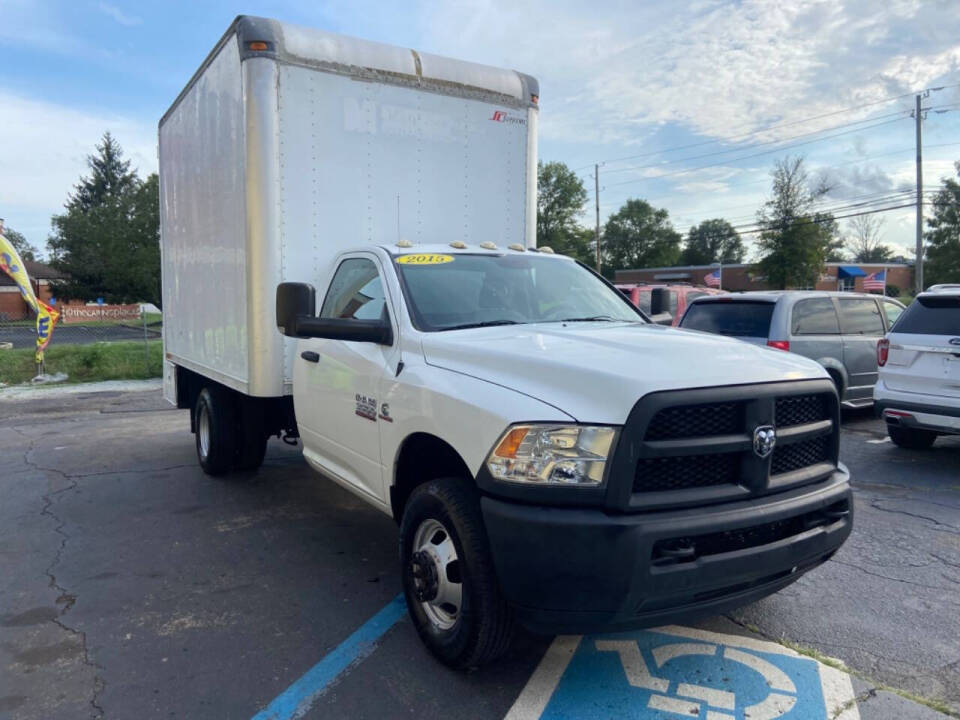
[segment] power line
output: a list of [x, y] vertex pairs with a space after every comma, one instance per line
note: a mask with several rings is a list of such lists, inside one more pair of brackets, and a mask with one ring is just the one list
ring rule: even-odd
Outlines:
[[[906, 117], [910, 111], [906, 110], [888, 114], [825, 128], [780, 139], [751, 144], [744, 147], [732, 148], [699, 155], [691, 156], [667, 162], [676, 163], [742, 151], [746, 149], [773, 144], [785, 143], [795, 139], [816, 135], [834, 130], [901, 115]], [[665, 163], [655, 163], [647, 165], [618, 168], [605, 171], [607, 175], [632, 170], [660, 167]]]
[[714, 163], [644, 178], [638, 178], [611, 184], [604, 187], [615, 187], [627, 184], [661, 179], [667, 177], [694, 172], [709, 168], [721, 166], [783, 151], [789, 149], [813, 143], [875, 128], [897, 122], [905, 117], [874, 124], [861, 128], [849, 130], [826, 137], [802, 142], [735, 158], [731, 158], [719, 163]]
[[[910, 203], [885, 207], [858, 212], [833, 217], [833, 220], [837, 220], [874, 214], [898, 209], [915, 207], [915, 203], [911, 202]], [[756, 234], [770, 229], [769, 226], [764, 226], [755, 224], [734, 227], [735, 234], [740, 235]], [[796, 221], [789, 224], [790, 227], [822, 224], [822, 221], [814, 220], [807, 221]], [[751, 227], [755, 229], [742, 229]]]
[[[850, 112], [861, 109], [891, 102], [908, 97], [912, 97], [917, 93], [912, 92], [901, 95], [893, 96], [870, 102], [844, 108], [838, 110], [785, 123], [776, 124], [755, 130], [723, 138], [717, 138], [684, 145], [670, 147], [633, 155], [599, 161], [600, 165], [645, 157], [722, 142], [730, 142], [755, 135], [759, 135], [773, 130], [805, 123]], [[942, 86], [926, 88], [920, 92], [938, 91], [955, 87], [960, 87], [960, 83]], [[593, 163], [572, 170], [576, 171], [590, 167], [592, 167]]]

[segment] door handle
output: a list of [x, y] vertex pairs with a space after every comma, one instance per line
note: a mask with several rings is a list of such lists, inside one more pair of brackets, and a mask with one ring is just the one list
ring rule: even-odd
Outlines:
[[319, 361], [320, 357], [319, 353], [312, 351], [302, 351], [300, 357], [309, 362], [317, 363]]

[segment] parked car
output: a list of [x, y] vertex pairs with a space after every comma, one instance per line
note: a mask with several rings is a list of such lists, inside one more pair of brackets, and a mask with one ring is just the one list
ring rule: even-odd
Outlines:
[[[705, 296], [729, 294], [725, 291], [712, 287], [677, 284], [618, 283], [614, 286], [647, 315], [651, 317], [659, 324], [665, 324], [677, 326], [687, 307], [694, 299]], [[654, 289], [662, 288], [665, 292], [664, 307], [660, 313], [655, 313], [653, 307]]]
[[960, 285], [937, 285], [920, 294], [901, 316], [885, 338], [877, 343], [877, 360], [879, 367], [879, 379], [873, 392], [876, 407], [886, 421], [889, 438], [899, 446], [909, 448], [928, 448], [940, 434], [960, 434]]
[[825, 367], [833, 380], [842, 402], [849, 407], [864, 407], [873, 403], [873, 388], [877, 381], [876, 343], [890, 328], [904, 310], [902, 303], [890, 298], [861, 293], [817, 291], [742, 292], [721, 297], [701, 297], [694, 300], [680, 322], [679, 327], [731, 336], [755, 344], [796, 353], [815, 360]]

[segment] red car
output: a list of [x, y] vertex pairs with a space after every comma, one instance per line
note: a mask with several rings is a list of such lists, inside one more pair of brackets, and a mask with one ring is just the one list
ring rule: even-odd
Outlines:
[[652, 290], [656, 288], [665, 288], [668, 292], [667, 312], [671, 318], [654, 318], [655, 322], [677, 326], [687, 306], [693, 299], [706, 295], [716, 295], [727, 294], [727, 291], [703, 286], [696, 286], [684, 284], [650, 284], [646, 283], [632, 284], [619, 283], [614, 286], [619, 290], [647, 315], [651, 315], [651, 304]]

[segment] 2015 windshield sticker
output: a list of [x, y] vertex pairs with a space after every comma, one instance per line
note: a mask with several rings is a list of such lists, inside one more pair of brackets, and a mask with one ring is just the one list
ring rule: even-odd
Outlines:
[[409, 254], [398, 257], [397, 262], [401, 264], [424, 265], [443, 264], [453, 262], [455, 258], [451, 255], [437, 254]]

